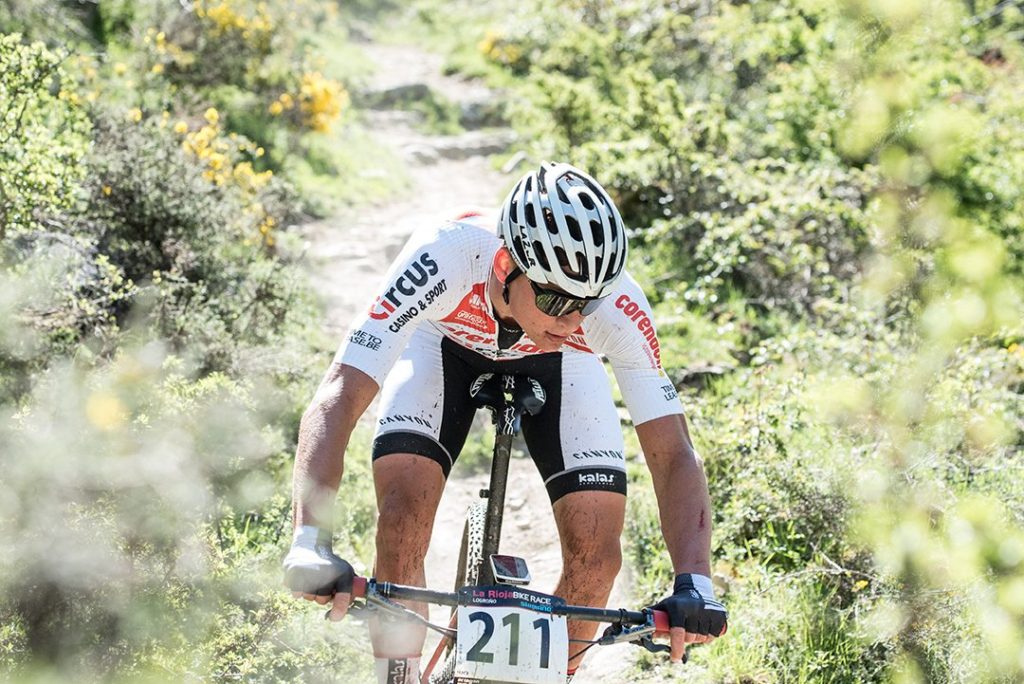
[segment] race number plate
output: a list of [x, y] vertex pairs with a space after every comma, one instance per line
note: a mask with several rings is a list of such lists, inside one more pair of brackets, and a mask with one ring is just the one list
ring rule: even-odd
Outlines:
[[568, 636], [565, 616], [552, 615], [552, 607], [566, 603], [562, 599], [541, 593], [507, 586], [468, 587], [461, 590], [462, 600], [457, 612], [458, 628], [455, 676], [457, 681], [479, 681], [524, 684], [565, 684], [568, 650]]

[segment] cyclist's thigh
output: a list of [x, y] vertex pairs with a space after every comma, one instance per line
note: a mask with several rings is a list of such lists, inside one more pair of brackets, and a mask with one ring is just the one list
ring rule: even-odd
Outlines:
[[583, 491], [610, 492], [623, 495], [627, 492], [624, 462], [624, 447], [620, 423], [605, 370], [599, 358], [590, 354], [563, 353], [560, 373], [545, 382], [548, 399], [544, 409], [539, 416], [523, 418], [523, 432], [531, 453], [544, 479], [552, 503], [571, 493]]
[[596, 491], [590, 490], [570, 492], [559, 499], [553, 504], [553, 511], [565, 557], [580, 556], [585, 560], [594, 553], [603, 553], [611, 549], [617, 549], [625, 518], [626, 498], [617, 492]]
[[474, 413], [469, 397], [470, 372], [461, 361], [442, 351], [443, 335], [425, 326], [414, 333], [406, 349], [385, 380], [381, 390], [376, 432], [373, 444], [374, 472], [401, 468], [400, 464], [386, 467], [383, 462], [397, 455], [412, 455], [429, 460], [439, 466], [442, 477], [446, 478], [465, 441]]

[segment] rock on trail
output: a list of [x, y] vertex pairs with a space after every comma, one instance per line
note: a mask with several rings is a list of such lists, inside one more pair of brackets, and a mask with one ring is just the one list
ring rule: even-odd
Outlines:
[[[406, 164], [410, 186], [382, 203], [348, 210], [337, 216], [304, 226], [313, 284], [325, 302], [325, 329], [339, 342], [351, 319], [370, 303], [385, 271], [410, 234], [419, 227], [441, 221], [468, 206], [496, 207], [520, 170], [506, 176], [494, 169], [488, 155], [508, 149], [516, 138], [511, 130], [498, 128], [479, 129], [452, 136], [432, 135], [417, 128], [416, 112], [393, 108], [396, 104], [438, 93], [461, 108], [464, 126], [488, 122], [496, 95], [480, 84], [442, 75], [442, 58], [415, 47], [368, 42], [360, 46], [378, 68], [370, 84], [373, 107], [365, 112], [366, 126], [380, 142], [391, 147]], [[539, 474], [527, 458], [514, 458], [511, 465], [501, 551], [527, 558], [534, 580], [531, 587], [540, 591], [553, 591], [561, 570], [560, 547], [551, 508]], [[487, 483], [487, 474], [468, 474], [456, 464], [441, 502], [426, 563], [428, 586], [447, 589], [453, 585], [465, 510]], [[582, 682], [623, 682], [632, 653], [628, 647], [594, 648], [576, 681]], [[612, 605], [629, 605], [622, 574], [612, 597]], [[447, 609], [434, 609], [431, 618], [437, 622], [447, 622]], [[428, 636], [428, 649], [437, 640]]]

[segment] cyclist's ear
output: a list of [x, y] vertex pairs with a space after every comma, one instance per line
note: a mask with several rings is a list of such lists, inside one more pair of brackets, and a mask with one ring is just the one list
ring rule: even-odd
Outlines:
[[508, 275], [516, 266], [507, 248], [503, 245], [497, 251], [493, 259], [492, 268], [499, 282], [504, 283]]

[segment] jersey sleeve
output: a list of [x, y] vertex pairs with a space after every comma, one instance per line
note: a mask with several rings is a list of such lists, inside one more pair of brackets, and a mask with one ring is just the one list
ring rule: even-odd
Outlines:
[[622, 279], [622, 283], [594, 315], [593, 325], [586, 330], [587, 339], [592, 341], [595, 351], [604, 355], [609, 360], [634, 424], [640, 424], [663, 416], [684, 413], [675, 388], [662, 367], [659, 344], [649, 302], [636, 281], [627, 273]]
[[419, 231], [414, 233], [394, 262], [378, 289], [378, 294], [365, 312], [355, 318], [335, 356], [335, 362], [353, 366], [370, 376], [379, 386], [404, 349], [413, 331], [424, 321], [441, 319], [456, 303], [452, 300], [458, 296], [458, 284], [452, 281], [465, 269], [460, 260], [459, 241], [451, 239], [450, 225], [444, 228]]

